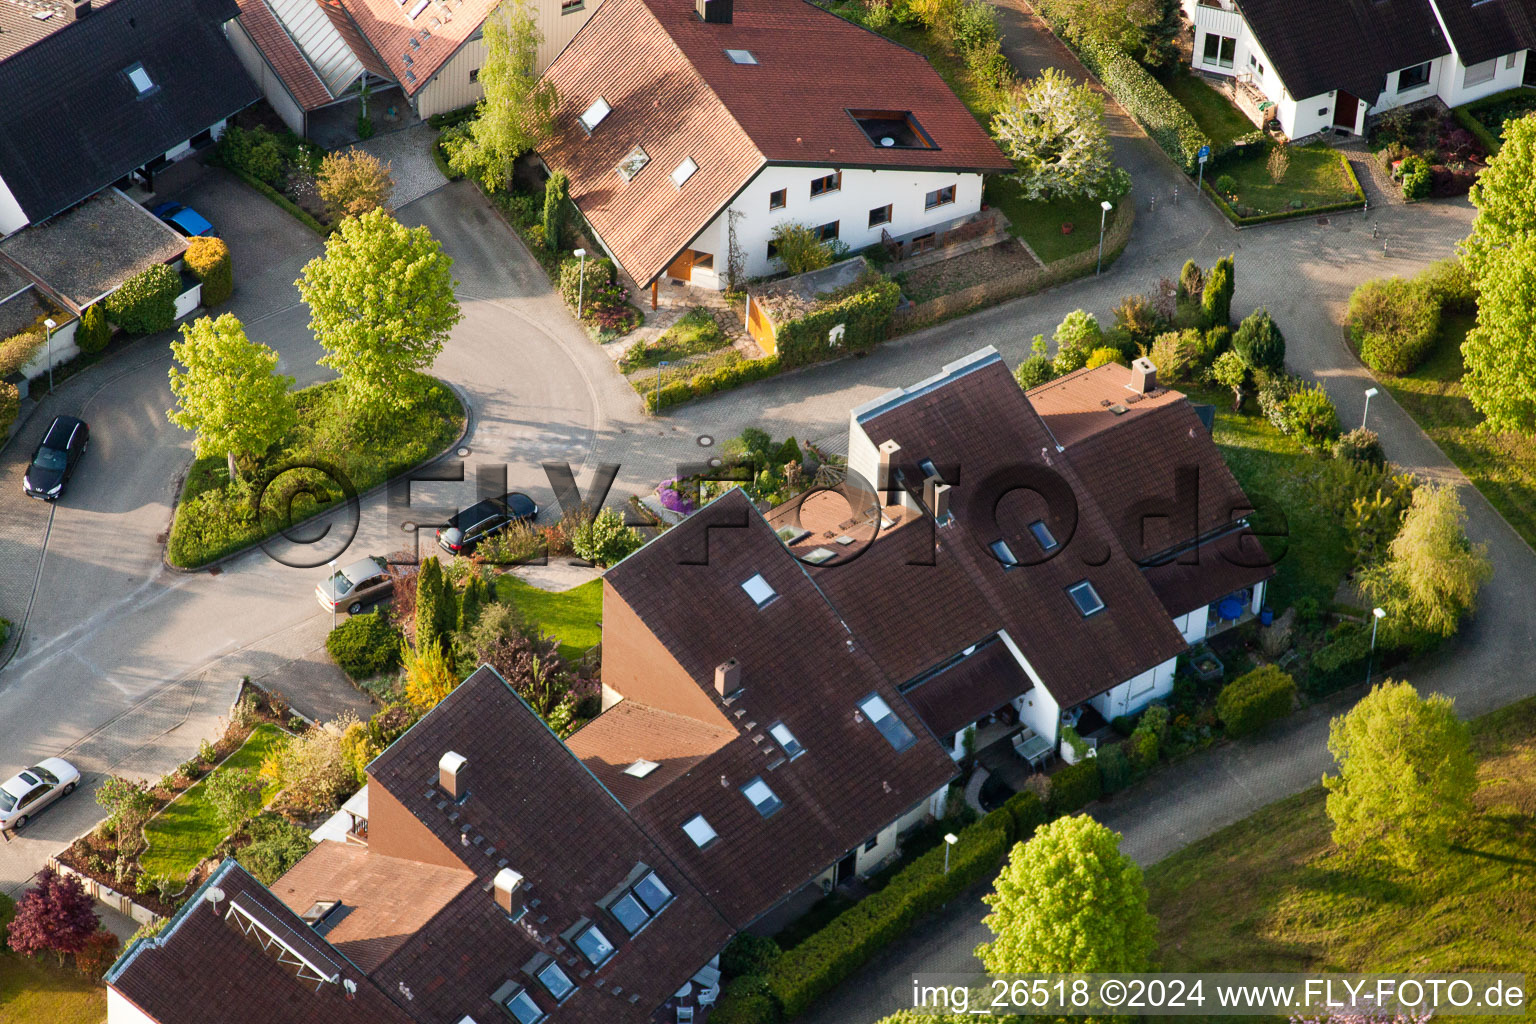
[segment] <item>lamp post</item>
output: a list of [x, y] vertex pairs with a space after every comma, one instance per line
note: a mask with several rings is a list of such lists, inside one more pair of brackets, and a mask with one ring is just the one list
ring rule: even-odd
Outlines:
[[581, 318], [584, 301], [584, 261], [587, 251], [583, 248], [574, 249], [574, 255], [578, 256], [579, 264], [578, 313], [578, 320], [582, 319]]
[[53, 376], [53, 365], [51, 355], [51, 335], [57, 325], [53, 319], [49, 318], [44, 320], [45, 332], [46, 356], [48, 364], [49, 378], [49, 388], [50, 394], [53, 390], [54, 385]]
[[337, 627], [337, 620], [340, 597], [336, 578], [337, 572], [337, 560], [333, 559], [328, 562], [332, 572], [331, 582], [332, 586], [333, 616], [333, 632]]
[[660, 411], [659, 397], [662, 369], [670, 365], [669, 361], [658, 361], [656, 377], [654, 411], [658, 416]]
[[1368, 415], [1370, 399], [1378, 393], [1378, 388], [1372, 387], [1364, 390], [1365, 402], [1364, 412], [1362, 416], [1362, 430], [1365, 428]]
[[1377, 607], [1373, 609], [1373, 619], [1370, 652], [1368, 656], [1368, 668], [1366, 680], [1366, 685], [1369, 686], [1371, 678], [1373, 666], [1374, 649], [1376, 641], [1377, 626], [1386, 613], [1383, 608]]
[[1105, 229], [1107, 218], [1107, 213], [1113, 209], [1113, 205], [1107, 200], [1103, 200], [1100, 205], [1101, 207], [1101, 227], [1098, 252], [1098, 264], [1096, 270], [1096, 276], [1102, 272], [1102, 260]]
[[947, 875], [949, 868], [950, 849], [958, 842], [958, 836], [953, 833], [949, 833], [944, 836], [945, 848], [945, 862], [944, 873]]

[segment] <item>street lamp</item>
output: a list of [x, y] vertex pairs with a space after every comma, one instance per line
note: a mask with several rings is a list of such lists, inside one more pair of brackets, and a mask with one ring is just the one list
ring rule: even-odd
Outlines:
[[1098, 254], [1098, 265], [1096, 271], [1096, 276], [1102, 272], [1102, 265], [1103, 245], [1107, 215], [1113, 208], [1112, 204], [1107, 200], [1103, 200], [1100, 205], [1101, 207], [1101, 227]]
[[1366, 685], [1369, 686], [1372, 674], [1374, 651], [1376, 640], [1377, 627], [1381, 619], [1385, 617], [1385, 610], [1379, 607], [1373, 608], [1373, 619], [1370, 652], [1368, 656], [1368, 668], [1366, 681]]
[[337, 627], [337, 616], [340, 599], [336, 577], [338, 571], [337, 566], [338, 564], [336, 559], [332, 559], [328, 563], [332, 570], [331, 584], [332, 588], [333, 614], [333, 632]]
[[55, 321], [50, 318], [44, 320], [45, 332], [46, 356], [48, 364], [49, 376], [49, 391], [52, 392], [54, 384], [53, 379], [53, 365], [51, 355], [51, 334], [57, 326]]
[[1364, 390], [1365, 402], [1365, 407], [1362, 419], [1362, 431], [1365, 427], [1368, 414], [1370, 399], [1378, 393], [1378, 388], [1372, 387]]
[[579, 264], [578, 311], [578, 320], [581, 320], [582, 309], [584, 301], [584, 260], [587, 253], [584, 248], [579, 248], [574, 250], [574, 255], [578, 256]]
[[659, 414], [660, 410], [660, 404], [659, 395], [662, 373], [662, 369], [670, 365], [670, 361], [658, 361], [656, 377], [655, 398], [653, 412]]
[[944, 873], [947, 875], [949, 868], [950, 848], [954, 846], [958, 841], [958, 836], [953, 833], [949, 833], [944, 836], [945, 848], [945, 862]]

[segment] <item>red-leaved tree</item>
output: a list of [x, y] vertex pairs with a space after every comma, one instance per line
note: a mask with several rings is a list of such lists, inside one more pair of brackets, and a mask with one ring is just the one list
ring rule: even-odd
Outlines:
[[33, 955], [46, 950], [56, 952], [62, 967], [66, 955], [80, 952], [86, 948], [100, 925], [92, 900], [77, 877], [61, 875], [50, 866], [38, 873], [36, 887], [26, 892], [17, 904], [15, 917], [8, 929], [8, 943], [12, 949], [25, 955]]

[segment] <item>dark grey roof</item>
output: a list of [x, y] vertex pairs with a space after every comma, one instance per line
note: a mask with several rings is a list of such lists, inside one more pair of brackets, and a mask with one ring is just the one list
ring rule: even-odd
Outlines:
[[[234, 0], [116, 0], [0, 62], [0, 176], [32, 222], [57, 214], [256, 100], [260, 95], [225, 38], [221, 26], [238, 13]], [[141, 97], [126, 72], [141, 63], [154, 87]]]
[[1529, 0], [1435, 0], [1453, 44], [1465, 65], [1472, 65], [1525, 48], [1536, 48], [1536, 6]]
[[1383, 90], [1387, 74], [1449, 54], [1449, 47], [1428, 0], [1237, 0], [1239, 9], [1293, 98], [1301, 100], [1340, 88], [1367, 102], [1374, 102]]

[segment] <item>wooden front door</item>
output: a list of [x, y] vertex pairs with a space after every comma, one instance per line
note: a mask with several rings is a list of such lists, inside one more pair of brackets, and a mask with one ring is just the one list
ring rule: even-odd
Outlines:
[[693, 250], [686, 249], [667, 267], [666, 274], [669, 278], [685, 281], [690, 281], [693, 262]]
[[1333, 125], [1344, 129], [1352, 133], [1356, 130], [1357, 113], [1359, 102], [1358, 98], [1340, 89], [1337, 94], [1333, 121]]

